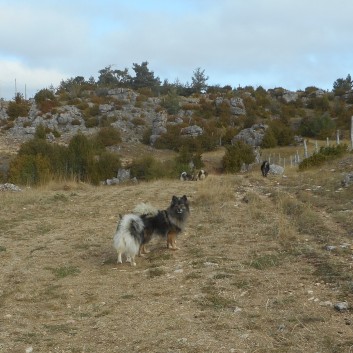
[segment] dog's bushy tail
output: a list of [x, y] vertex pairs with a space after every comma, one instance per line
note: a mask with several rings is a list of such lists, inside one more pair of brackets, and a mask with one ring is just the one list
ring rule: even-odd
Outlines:
[[153, 216], [157, 214], [158, 213], [158, 209], [155, 208], [155, 207], [148, 203], [140, 203], [133, 209], [133, 213], [141, 216], [144, 215], [149, 215]]

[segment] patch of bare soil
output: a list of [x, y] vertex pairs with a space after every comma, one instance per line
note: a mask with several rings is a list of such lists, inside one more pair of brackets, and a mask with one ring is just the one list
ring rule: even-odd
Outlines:
[[[340, 244], [352, 242], [344, 225], [345, 217], [337, 223], [330, 212], [308, 206], [308, 196], [294, 176], [284, 179], [260, 177], [260, 172], [245, 175], [209, 176], [205, 181], [185, 182], [174, 180], [108, 187], [93, 187], [79, 184], [53, 185], [44, 189], [25, 189], [19, 193], [2, 192], [0, 206], [0, 352], [59, 352], [63, 353], [92, 352], [154, 352], [158, 353], [217, 352], [299, 352], [351, 352], [353, 348], [353, 319], [351, 310], [338, 311], [332, 306], [337, 302], [353, 303], [352, 252], [350, 247], [340, 249]], [[137, 259], [136, 268], [127, 263], [117, 265], [112, 241], [119, 215], [131, 211], [139, 202], [149, 202], [162, 210], [168, 206], [173, 194], [190, 198], [191, 214], [185, 233], [178, 239], [179, 251], [168, 250], [163, 239], [154, 239], [149, 246], [151, 253]], [[336, 251], [326, 251], [326, 244], [337, 245]], [[321, 198], [316, 193], [310, 200]]]

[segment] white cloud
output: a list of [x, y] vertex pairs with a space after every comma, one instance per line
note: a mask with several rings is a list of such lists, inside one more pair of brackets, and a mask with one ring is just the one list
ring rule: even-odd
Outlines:
[[23, 65], [20, 62], [8, 60], [0, 60], [0, 97], [10, 100], [14, 98], [15, 95], [15, 91], [22, 94], [28, 98], [33, 97], [40, 89], [49, 88], [52, 84], [55, 88], [59, 85], [61, 80], [66, 78], [64, 74], [54, 70], [42, 68], [30, 68]]
[[[252, 85], [261, 85], [267, 88], [278, 86], [294, 90], [313, 85], [330, 90], [334, 81], [352, 72], [353, 52], [353, 28], [351, 24], [352, 0], [342, 0], [338, 3], [330, 0], [295, 1], [285, 0], [180, 0], [172, 2], [161, 0], [103, 0], [99, 2], [86, 2], [82, 0], [63, 0], [59, 2], [51, 0], [14, 0], [10, 2], [0, 0], [0, 58], [8, 63], [14, 58], [14, 67], [20, 70], [9, 76], [19, 76], [27, 72], [28, 84], [47, 86], [47, 73], [62, 75], [59, 80], [80, 75], [85, 77], [98, 76], [98, 71], [108, 65], [121, 69], [127, 67], [133, 75], [132, 64], [148, 60], [150, 69], [162, 79], [173, 81], [177, 78], [183, 83], [190, 82], [194, 68], [201, 67], [210, 77], [209, 84]], [[10, 79], [7, 85], [11, 87], [14, 78], [7, 78], [3, 64], [0, 70], [0, 82]], [[43, 78], [37, 75], [43, 72]]]

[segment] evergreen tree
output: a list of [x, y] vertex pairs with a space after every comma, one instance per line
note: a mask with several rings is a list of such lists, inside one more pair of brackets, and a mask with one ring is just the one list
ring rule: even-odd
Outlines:
[[344, 94], [352, 90], [353, 84], [352, 78], [351, 77], [349, 73], [346, 78], [347, 79], [340, 78], [335, 81], [333, 85], [333, 90], [335, 94], [339, 96]]
[[135, 77], [133, 78], [132, 79], [132, 84], [134, 89], [145, 88], [149, 88], [154, 89], [158, 88], [161, 84], [161, 82], [159, 78], [154, 76], [154, 72], [149, 70], [147, 61], [141, 63], [141, 65], [140, 65], [136, 63], [133, 64], [133, 69], [135, 73]]
[[206, 82], [209, 78], [209, 77], [205, 75], [205, 70], [201, 70], [201, 68], [196, 68], [193, 73], [192, 82], [191, 86], [195, 94], [196, 93], [201, 93], [207, 90], [207, 86]]

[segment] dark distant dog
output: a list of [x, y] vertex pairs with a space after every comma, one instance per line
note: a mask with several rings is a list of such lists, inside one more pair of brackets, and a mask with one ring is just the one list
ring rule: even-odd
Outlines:
[[261, 170], [263, 177], [267, 177], [268, 174], [270, 170], [270, 165], [268, 161], [264, 161], [261, 166]]
[[194, 180], [194, 176], [184, 171], [184, 172], [181, 173], [180, 178], [181, 181], [190, 181]]
[[131, 261], [131, 265], [135, 266], [135, 256], [147, 253], [145, 246], [152, 238], [155, 234], [167, 239], [167, 249], [177, 250], [176, 241], [176, 236], [183, 231], [190, 213], [188, 200], [186, 196], [179, 197], [173, 196], [169, 207], [165, 210], [157, 210], [144, 204], [138, 205], [135, 209], [135, 213], [124, 215], [121, 219], [114, 237], [114, 246], [118, 254], [118, 263], [122, 263], [122, 254], [126, 255], [127, 261]]

